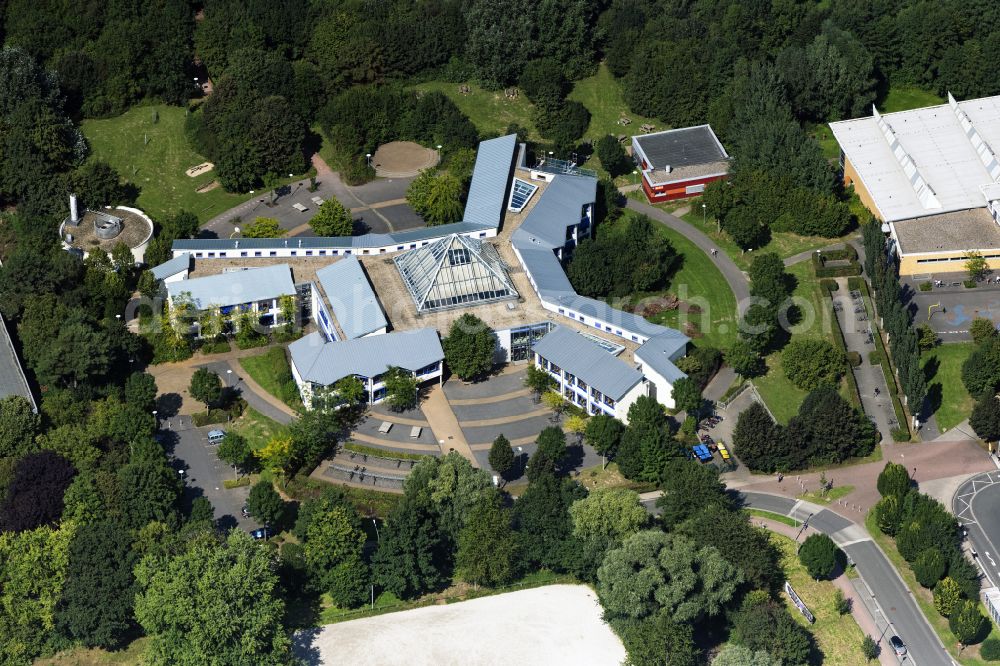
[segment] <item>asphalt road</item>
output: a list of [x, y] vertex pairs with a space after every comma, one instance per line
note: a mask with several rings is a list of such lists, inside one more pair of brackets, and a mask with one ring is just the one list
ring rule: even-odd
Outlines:
[[[909, 653], [900, 663], [924, 666], [952, 666], [954, 663], [923, 615], [909, 591], [885, 555], [861, 527], [841, 516], [820, 506], [788, 498], [762, 493], [746, 492], [740, 494], [746, 506], [792, 517], [831, 537], [853, 562], [865, 585], [871, 591], [877, 610], [875, 620], [882, 627], [887, 619], [890, 627], [886, 634], [895, 633], [904, 641]], [[647, 499], [642, 502], [650, 512], [655, 512], [652, 505], [655, 499]], [[882, 641], [882, 650], [891, 650], [886, 641]]]
[[1000, 472], [987, 472], [968, 479], [956, 492], [952, 501], [952, 511], [968, 531], [967, 540], [972, 550], [977, 554], [974, 558], [992, 586], [1000, 585], [1000, 550], [996, 549], [1000, 541]]
[[221, 528], [239, 527], [246, 530], [251, 530], [261, 526], [251, 519], [242, 517], [242, 508], [249, 494], [249, 487], [245, 486], [227, 490], [223, 485], [223, 480], [235, 478], [232, 467], [217, 458], [214, 447], [207, 442], [207, 431], [221, 426], [196, 427], [192, 424], [190, 416], [177, 416], [161, 423], [165, 436], [173, 441], [172, 454], [174, 468], [184, 472], [185, 484], [184, 500], [189, 503], [196, 497], [203, 496], [210, 500], [215, 510], [215, 519]]

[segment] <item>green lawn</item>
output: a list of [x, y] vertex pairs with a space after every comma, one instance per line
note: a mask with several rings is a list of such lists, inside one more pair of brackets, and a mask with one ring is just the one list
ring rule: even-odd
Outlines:
[[838, 160], [840, 155], [840, 147], [833, 135], [832, 131], [826, 123], [811, 127], [808, 134], [820, 145], [824, 156], [829, 160]]
[[795, 528], [799, 527], [801, 523], [795, 519], [785, 515], [771, 512], [765, 510], [755, 509], [743, 509], [747, 514], [753, 517], [755, 517], [772, 520], [782, 523]]
[[[202, 222], [249, 199], [252, 195], [227, 193], [220, 186], [200, 194], [196, 190], [217, 178], [214, 169], [193, 178], [186, 175], [186, 169], [208, 161], [191, 147], [184, 133], [186, 112], [184, 108], [162, 105], [136, 107], [116, 118], [83, 120], [82, 129], [91, 148], [91, 159], [107, 161], [125, 178], [142, 188], [136, 204], [156, 220], [183, 210], [194, 213]], [[153, 122], [154, 111], [158, 116], [158, 122]]]
[[847, 236], [839, 238], [828, 238], [817, 236], [802, 236], [788, 232], [775, 232], [767, 245], [759, 249], [744, 253], [725, 233], [718, 231], [716, 218], [704, 216], [700, 198], [690, 200], [691, 211], [681, 216], [684, 220], [710, 237], [718, 245], [719, 249], [726, 252], [740, 268], [746, 270], [751, 263], [754, 253], [773, 252], [785, 259], [801, 253], [839, 244], [845, 242], [854, 232], [849, 232]]
[[660, 225], [656, 225], [660, 233], [670, 240], [677, 252], [683, 256], [682, 267], [674, 274], [669, 287], [669, 292], [678, 296], [681, 301], [697, 305], [702, 309], [701, 313], [682, 313], [678, 310], [666, 311], [649, 317], [650, 321], [684, 331], [684, 324], [690, 322], [700, 331], [701, 337], [697, 339], [710, 346], [725, 349], [729, 348], [737, 339], [737, 314], [735, 297], [721, 273], [708, 256], [693, 243], [677, 232]]
[[98, 648], [77, 647], [60, 652], [50, 657], [35, 660], [35, 666], [96, 666], [131, 665], [143, 663], [143, 657], [149, 639], [145, 637], [137, 639], [120, 650], [111, 652]]
[[269, 393], [281, 400], [291, 408], [300, 412], [304, 410], [300, 395], [295, 385], [284, 347], [271, 347], [265, 352], [259, 355], [239, 359], [239, 363], [244, 370], [248, 374]]
[[[581, 103], [591, 112], [591, 121], [584, 137], [595, 141], [608, 134], [617, 136], [638, 134], [640, 125], [647, 123], [657, 125], [657, 130], [668, 129], [656, 120], [635, 114], [628, 107], [623, 98], [620, 85], [602, 62], [594, 76], [577, 81], [567, 98]], [[618, 121], [623, 115], [633, 121], [627, 126], [619, 125]]]
[[[793, 296], [802, 314], [802, 318], [792, 329], [792, 338], [817, 338], [832, 341], [834, 323], [829, 308], [824, 307], [818, 281], [814, 276], [811, 262], [801, 262], [790, 267], [786, 271], [796, 278], [797, 283]], [[807, 393], [792, 384], [786, 377], [781, 364], [781, 351], [769, 355], [766, 360], [768, 370], [765, 375], [752, 380], [761, 396], [779, 422], [785, 424], [796, 414]], [[847, 399], [847, 381], [842, 379], [839, 392]]]
[[249, 406], [242, 416], [230, 425], [229, 429], [245, 437], [250, 444], [252, 449], [256, 450], [264, 447], [271, 438], [278, 436], [287, 436], [289, 432], [288, 427], [258, 412]]
[[836, 486], [825, 492], [815, 491], [811, 491], [798, 495], [798, 498], [815, 503], [822, 504], [827, 504], [840, 499], [851, 493], [856, 487], [852, 485], [846, 485], [842, 486]]
[[811, 625], [793, 604], [787, 595], [781, 594], [789, 611], [798, 623], [808, 628], [815, 638], [824, 666], [853, 666], [864, 663], [860, 648], [864, 634], [851, 614], [841, 615], [834, 608], [836, 588], [831, 581], [817, 581], [811, 578], [797, 556], [797, 544], [790, 538], [776, 534], [770, 534], [771, 541], [781, 553], [781, 566], [787, 580], [815, 617], [815, 623]]
[[888, 113], [907, 110], [941, 104], [946, 101], [936, 94], [920, 88], [899, 86], [890, 88], [885, 98], [879, 106], [882, 113]]
[[505, 131], [509, 124], [516, 123], [529, 131], [531, 138], [536, 139], [540, 138], [531, 119], [533, 105], [522, 93], [515, 99], [506, 98], [503, 90], [491, 91], [485, 90], [473, 82], [466, 83], [472, 91], [467, 94], [458, 93], [459, 83], [436, 81], [430, 81], [413, 86], [418, 90], [441, 92], [451, 99], [458, 107], [473, 123], [482, 135], [496, 135]]
[[934, 412], [939, 428], [942, 432], [954, 427], [970, 415], [975, 402], [967, 391], [961, 378], [962, 365], [976, 347], [972, 342], [939, 345], [931, 351], [922, 355], [922, 362], [928, 386], [928, 394], [931, 404], [937, 406]]
[[[865, 520], [865, 527], [899, 573], [923, 613], [951, 656], [958, 662], [966, 666], [984, 666], [988, 663], [997, 662], [986, 662], [979, 657], [979, 646], [969, 646], [959, 653], [956, 640], [949, 627], [948, 619], [940, 615], [933, 606], [933, 593], [919, 585], [910, 566], [898, 552], [893, 539], [883, 534], [877, 527], [873, 511], [868, 511]], [[991, 630], [988, 638], [1000, 639], [1000, 634], [994, 624], [990, 623]], [[980, 604], [983, 614], [990, 617], [985, 608]]]

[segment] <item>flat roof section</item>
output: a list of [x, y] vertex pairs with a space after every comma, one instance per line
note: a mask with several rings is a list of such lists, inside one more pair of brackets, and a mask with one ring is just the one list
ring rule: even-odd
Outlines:
[[901, 253], [905, 255], [923, 253], [955, 252], [973, 250], [987, 250], [1000, 248], [1000, 228], [984, 207], [896, 221], [891, 223]]
[[655, 168], [661, 169], [666, 167], [677, 168], [711, 163], [725, 160], [729, 157], [708, 124], [692, 127], [669, 130], [650, 134], [633, 136], [633, 141], [639, 145], [649, 164]]
[[[875, 116], [831, 123], [830, 127], [843, 152], [872, 198], [883, 220], [889, 222], [974, 208], [984, 205], [981, 185], [994, 182], [955, 108], [944, 104], [881, 115], [882, 124], [888, 127], [889, 133], [884, 132]], [[956, 108], [967, 116], [980, 140], [995, 151], [1000, 149], [1000, 96], [956, 102]], [[914, 168], [933, 196], [919, 194], [915, 182]]]

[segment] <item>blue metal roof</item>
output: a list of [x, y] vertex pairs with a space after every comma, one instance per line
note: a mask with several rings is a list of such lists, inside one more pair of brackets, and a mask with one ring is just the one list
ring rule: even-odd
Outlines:
[[196, 310], [204, 310], [213, 307], [225, 307], [275, 298], [286, 295], [295, 295], [295, 289], [291, 277], [290, 267], [286, 264], [235, 271], [171, 283], [167, 285], [168, 293], [173, 300], [184, 293], [188, 293]]
[[383, 373], [390, 367], [395, 366], [414, 371], [443, 360], [444, 354], [437, 331], [430, 328], [409, 331], [388, 333], [344, 341], [330, 342], [319, 332], [312, 333], [291, 343], [288, 349], [293, 364], [303, 380], [328, 387], [346, 376], [355, 375], [371, 378]]
[[480, 142], [463, 219], [465, 222], [489, 226], [495, 228], [499, 226], [503, 218], [507, 200], [507, 191], [513, 166], [517, 142], [516, 134]]
[[151, 269], [151, 273], [156, 280], [161, 280], [179, 273], [190, 269], [191, 257], [189, 254], [182, 254], [167, 261]]
[[37, 412], [37, 407], [34, 397], [25, 377], [21, 362], [14, 348], [5, 323], [0, 316], [0, 399], [13, 395], [19, 395], [27, 399], [33, 410]]
[[647, 342], [638, 347], [634, 355], [637, 359], [654, 370], [672, 384], [678, 380], [688, 376], [673, 364], [673, 359], [683, 355], [690, 338], [679, 331], [668, 328], [666, 333], [662, 333], [650, 338]]
[[575, 296], [575, 292], [558, 258], [550, 248], [539, 249], [528, 242], [519, 242], [515, 239], [514, 244], [520, 255], [526, 271], [534, 282], [540, 295], [548, 299], [554, 299], [566, 294]]
[[617, 401], [624, 397], [643, 377], [642, 373], [621, 360], [610, 354], [595, 343], [569, 328], [558, 326], [533, 345], [533, 350], [544, 358], [576, 376], [609, 397]]
[[515, 234], [532, 242], [552, 248], [565, 246], [566, 240], [566, 229], [581, 223], [583, 206], [594, 202], [596, 198], [597, 179], [591, 177], [567, 175], [558, 175], [550, 182]]
[[370, 284], [358, 259], [353, 256], [348, 256], [315, 272], [316, 277], [323, 290], [341, 328], [348, 339], [358, 338], [387, 327], [387, 321], [375, 293]]

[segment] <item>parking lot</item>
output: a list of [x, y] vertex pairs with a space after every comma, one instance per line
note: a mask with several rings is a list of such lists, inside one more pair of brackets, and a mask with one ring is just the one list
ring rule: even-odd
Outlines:
[[223, 485], [223, 480], [236, 478], [233, 468], [217, 458], [215, 446], [208, 443], [208, 432], [220, 426], [195, 427], [189, 416], [177, 416], [161, 422], [161, 437], [166, 440], [168, 451], [172, 453], [172, 466], [184, 477], [185, 485], [184, 501], [188, 504], [196, 497], [205, 497], [210, 500], [215, 510], [215, 519], [222, 528], [237, 526], [242, 529], [251, 530], [261, 526], [253, 520], [242, 516], [241, 510], [249, 494], [249, 485], [227, 490]]

